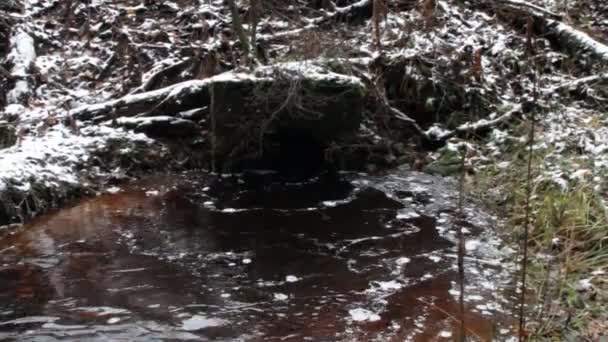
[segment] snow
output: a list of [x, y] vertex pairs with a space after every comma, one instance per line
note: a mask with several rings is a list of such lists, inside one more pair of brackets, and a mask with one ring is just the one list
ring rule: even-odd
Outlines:
[[477, 240], [467, 240], [465, 244], [465, 247], [467, 251], [472, 251], [476, 249], [481, 245], [481, 241]]
[[444, 330], [439, 333], [439, 337], [446, 338], [451, 338], [452, 336], [452, 332]]
[[389, 281], [376, 281], [372, 283], [377, 286], [378, 290], [383, 291], [393, 291], [401, 289], [403, 285], [397, 281], [393, 280]]
[[222, 319], [204, 316], [205, 315], [195, 315], [183, 321], [182, 320], [181, 330], [188, 331], [195, 331], [211, 327], [217, 327], [227, 325], [228, 321]]
[[379, 315], [369, 310], [362, 308], [356, 308], [349, 310], [349, 312], [350, 316], [353, 321], [358, 322], [373, 322], [378, 321], [382, 318]]
[[286, 294], [280, 293], [274, 293], [273, 298], [274, 296], [274, 300], [279, 301], [285, 301], [289, 298], [288, 297]]
[[113, 318], [109, 318], [106, 322], [106, 323], [112, 325], [110, 324], [115, 324], [121, 321], [121, 318], [115, 317], [111, 317]]
[[31, 87], [28, 80], [30, 76], [30, 71], [36, 59], [36, 53], [33, 38], [20, 27], [18, 27], [10, 38], [10, 52], [7, 57], [7, 61], [12, 64], [11, 75], [17, 79], [14, 88], [7, 93], [7, 102], [10, 104], [18, 103], [24, 99], [31, 91]]
[[580, 42], [580, 46], [583, 50], [587, 50], [591, 53], [602, 59], [603, 61], [608, 62], [608, 45], [603, 44], [599, 42], [591, 37], [586, 33], [579, 30], [576, 30], [572, 27], [562, 22], [554, 21], [549, 19], [548, 24], [560, 35], [565, 35], [570, 37], [574, 37], [576, 41]]
[[410, 258], [404, 257], [400, 257], [395, 261], [397, 265], [402, 266], [410, 262], [411, 260]]
[[411, 209], [401, 209], [397, 214], [396, 219], [403, 220], [413, 219], [416, 218], [420, 217], [420, 213], [419, 215], [415, 210]]
[[576, 290], [580, 292], [583, 292], [591, 290], [593, 288], [592, 279], [593, 278], [590, 278], [580, 279], [576, 287]]
[[136, 142], [153, 143], [143, 135], [128, 132], [121, 129], [115, 129], [103, 126], [97, 127], [86, 127], [81, 130], [81, 135], [74, 135], [68, 129], [60, 124], [50, 128], [43, 135], [38, 137], [28, 136], [24, 137], [19, 144], [0, 151], [0, 190], [10, 186], [25, 192], [31, 191], [33, 184], [42, 185], [47, 188], [60, 190], [66, 185], [75, 187], [82, 183], [78, 174], [78, 167], [87, 163], [91, 154], [104, 150], [107, 141], [111, 139]]
[[298, 281], [300, 280], [297, 276], [293, 275], [288, 275], [285, 277], [285, 281], [289, 283], [299, 282]]
[[0, 328], [1, 326], [12, 325], [17, 325], [37, 323], [51, 323], [56, 321], [60, 319], [59, 317], [45, 316], [31, 316], [27, 317], [24, 317], [2, 322], [0, 322]]
[[36, 60], [36, 52], [34, 46], [34, 41], [32, 37], [21, 28], [18, 28], [12, 36], [10, 41], [11, 51], [6, 59], [13, 65], [12, 72], [12, 76], [25, 77], [29, 75], [29, 70]]

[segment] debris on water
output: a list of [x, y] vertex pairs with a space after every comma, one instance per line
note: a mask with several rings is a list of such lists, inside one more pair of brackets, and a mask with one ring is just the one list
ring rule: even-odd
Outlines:
[[292, 283], [296, 282], [300, 280], [297, 276], [291, 275], [287, 275], [285, 278], [286, 282], [291, 283]]
[[118, 187], [115, 186], [111, 187], [110, 187], [105, 190], [107, 193], [114, 194], [118, 193], [122, 190]]
[[396, 264], [399, 266], [402, 266], [410, 262], [412, 260], [409, 258], [405, 257], [401, 257], [396, 260]]
[[322, 202], [323, 205], [327, 207], [335, 207], [339, 204], [338, 203], [337, 201], [326, 201]]
[[369, 310], [362, 308], [358, 308], [354, 309], [348, 310], [352, 320], [358, 322], [363, 322], [367, 321], [371, 322], [378, 321], [382, 318], [379, 315]]
[[274, 293], [274, 299], [278, 301], [284, 301], [288, 299], [288, 296], [286, 294], [280, 293]]
[[109, 324], [115, 324], [121, 321], [121, 318], [117, 317], [113, 317], [111, 318], [110, 318], [106, 321], [108, 325]]
[[[436, 220], [442, 212], [447, 226], [453, 220], [454, 193], [448, 184], [436, 179], [426, 185], [426, 196], [437, 200], [408, 205], [397, 192], [405, 192], [414, 183], [423, 181], [427, 176], [348, 178], [328, 181], [321, 178], [300, 182], [267, 179], [239, 184], [236, 179], [222, 177], [220, 185], [212, 175], [185, 175], [183, 181], [176, 177], [146, 179], [122, 186], [120, 193], [85, 200], [80, 204], [41, 218], [10, 235], [0, 236], [0, 264], [8, 266], [0, 270], [0, 323], [11, 339], [21, 332], [14, 320], [47, 315], [61, 318], [61, 325], [41, 327], [48, 319], [26, 326], [42, 339], [67, 331], [65, 326], [82, 324], [112, 340], [150, 340], [215, 339], [232, 340], [283, 339], [297, 329], [297, 340], [318, 340], [353, 341], [371, 337], [381, 340], [397, 339], [404, 331], [413, 340], [433, 336], [452, 323], [448, 317], [428, 315], [437, 307], [453, 315], [457, 314], [453, 289], [457, 289], [456, 246], [453, 231], [438, 232]], [[492, 231], [472, 228], [470, 241], [482, 241], [465, 258], [467, 282], [466, 301], [474, 301], [467, 309], [467, 328], [481, 336], [491, 336], [493, 323], [502, 321], [499, 293], [514, 281], [501, 273], [502, 263], [487, 260], [499, 260]], [[474, 226], [487, 227], [483, 211], [468, 213], [467, 217], [476, 219]], [[395, 219], [413, 205], [418, 217]], [[378, 333], [374, 323], [385, 319], [387, 328]], [[325, 200], [341, 204], [334, 206], [320, 206]], [[86, 341], [86, 330], [73, 338]], [[14, 312], [19, 307], [26, 308], [21, 318]], [[146, 191], [159, 191], [157, 196], [146, 195]]]
[[392, 281], [376, 281], [372, 282], [373, 287], [372, 289], [367, 291], [373, 291], [371, 292], [378, 290], [386, 292], [387, 291], [392, 291], [401, 289], [403, 286], [402, 284], [394, 280], [390, 280]]
[[452, 336], [452, 332], [444, 330], [439, 333], [439, 336], [443, 338], [451, 338]]
[[442, 260], [441, 257], [434, 255], [429, 255], [428, 258], [432, 261], [436, 263], [441, 261]]
[[411, 209], [404, 209], [399, 212], [396, 217], [397, 219], [402, 220], [412, 219], [420, 217], [420, 216], [415, 210]]
[[211, 327], [216, 327], [226, 325], [228, 322], [222, 319], [215, 318], [211, 318], [201, 315], [196, 315], [187, 319], [182, 322], [181, 330], [188, 331], [195, 331]]

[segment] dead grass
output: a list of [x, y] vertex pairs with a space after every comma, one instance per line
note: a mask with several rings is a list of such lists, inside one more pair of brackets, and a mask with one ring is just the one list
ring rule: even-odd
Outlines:
[[[530, 334], [530, 341], [561, 341], [567, 339], [579, 341], [597, 341], [607, 337], [608, 308], [608, 212], [601, 197], [587, 181], [583, 180], [564, 189], [551, 182], [537, 180], [532, 188], [531, 207], [533, 211], [529, 244], [530, 252], [529, 287], [535, 295], [529, 297], [528, 320], [527, 330]], [[520, 237], [524, 215], [526, 167], [525, 161], [526, 149], [522, 144], [514, 144], [502, 159], [510, 162], [509, 168], [501, 169], [494, 165], [486, 168], [476, 175], [473, 193], [488, 203], [492, 203], [495, 209], [509, 219], [508, 227]], [[540, 174], [547, 151], [537, 151], [533, 157], [534, 172], [533, 179]], [[575, 155], [564, 155], [564, 164], [581, 165], [582, 161]]]

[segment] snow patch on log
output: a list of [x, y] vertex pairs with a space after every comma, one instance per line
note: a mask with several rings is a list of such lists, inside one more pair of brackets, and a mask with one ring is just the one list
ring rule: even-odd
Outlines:
[[[261, 67], [250, 73], [235, 71], [226, 72], [203, 80], [195, 80], [187, 81], [156, 90], [137, 94], [128, 95], [118, 99], [97, 104], [80, 107], [73, 110], [69, 114], [80, 120], [86, 120], [108, 114], [116, 116], [134, 116], [150, 110], [156, 106], [166, 103], [179, 103], [184, 96], [195, 94], [215, 83], [270, 82], [281, 76], [292, 78], [296, 81], [302, 79], [318, 82], [325, 82], [340, 85], [349, 85], [355, 88], [364, 89], [364, 85], [359, 78], [332, 72], [312, 62], [294, 62]], [[193, 108], [184, 108], [180, 110], [187, 110]]]
[[593, 55], [595, 57], [599, 59], [604, 63], [608, 63], [608, 46], [594, 39], [586, 33], [576, 29], [562, 22], [552, 20], [548, 20], [548, 27], [549, 31], [556, 35], [559, 40], [571, 50], [582, 50]]
[[550, 95], [561, 90], [575, 90], [581, 87], [586, 86], [592, 85], [596, 83], [608, 82], [608, 73], [601, 73], [603, 74], [589, 76], [569, 81], [564, 82], [548, 88], [542, 91], [547, 95]]
[[11, 76], [16, 79], [14, 88], [7, 93], [7, 102], [10, 104], [23, 103], [32, 92], [32, 86], [29, 79], [32, 67], [36, 59], [36, 53], [34, 40], [23, 28], [19, 27], [15, 31], [11, 37], [10, 42], [11, 51], [7, 57], [7, 61], [12, 65], [11, 71]]
[[348, 6], [342, 7], [337, 7], [335, 11], [328, 14], [328, 15], [308, 20], [309, 24], [318, 25], [326, 21], [337, 17], [351, 14], [357, 11], [366, 9], [367, 7], [372, 6], [372, 0], [360, 0]]
[[437, 141], [445, 141], [455, 136], [460, 135], [471, 134], [490, 129], [508, 121], [516, 114], [520, 112], [522, 108], [521, 105], [517, 104], [510, 110], [503, 114], [498, 116], [496, 113], [491, 114], [489, 118], [485, 119], [485, 118], [475, 122], [464, 123], [453, 130], [443, 130], [437, 126], [433, 126], [426, 131], [425, 133], [429, 139]]

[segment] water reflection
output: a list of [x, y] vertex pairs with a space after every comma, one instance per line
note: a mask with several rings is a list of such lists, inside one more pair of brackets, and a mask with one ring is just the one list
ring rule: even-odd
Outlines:
[[[305, 340], [451, 340], [458, 326], [453, 320], [458, 314], [455, 296], [454, 245], [448, 222], [453, 203], [448, 183], [415, 173], [375, 178], [355, 175], [323, 176], [305, 181], [279, 180], [268, 174], [217, 177], [187, 174], [155, 176], [123, 188], [120, 192], [105, 194], [38, 219], [27, 226], [0, 238], [0, 339], [17, 340], [96, 340], [121, 339], [136, 340], [172, 339]], [[492, 287], [511, 281], [497, 268], [482, 269], [471, 263], [467, 277], [476, 302], [492, 303], [486, 311], [474, 308], [478, 303], [471, 301], [466, 318], [468, 332], [482, 341], [492, 339], [509, 323], [501, 309], [501, 298]], [[470, 251], [479, 259], [495, 257], [495, 241], [471, 223], [470, 238], [485, 239], [478, 250]]]

